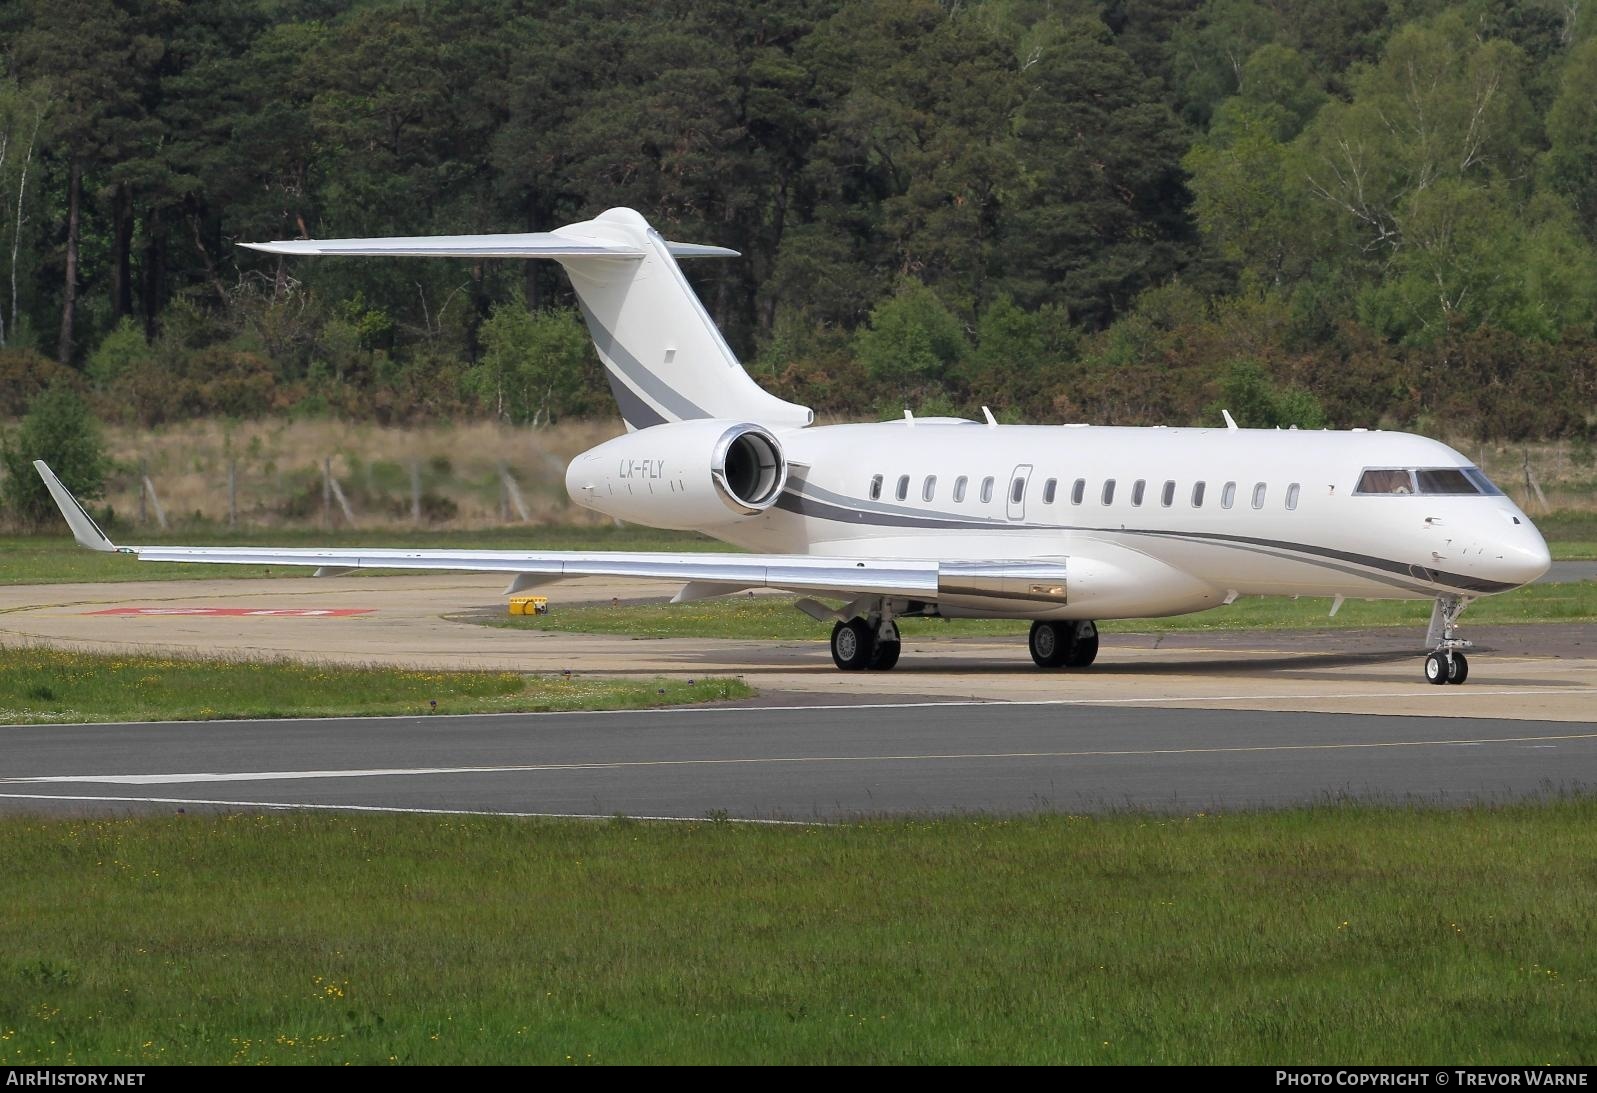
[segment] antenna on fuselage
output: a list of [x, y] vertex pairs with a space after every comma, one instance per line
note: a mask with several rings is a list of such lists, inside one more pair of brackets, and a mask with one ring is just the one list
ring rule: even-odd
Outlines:
[[996, 427], [997, 423], [989, 407], [983, 405], [982, 410], [986, 423], [988, 427]]
[[1228, 410], [1222, 409], [1222, 414], [1228, 431], [1237, 431], [1239, 427]]

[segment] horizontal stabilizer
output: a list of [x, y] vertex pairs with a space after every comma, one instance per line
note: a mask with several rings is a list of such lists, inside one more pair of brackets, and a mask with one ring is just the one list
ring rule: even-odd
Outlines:
[[[502, 258], [609, 258], [642, 259], [646, 250], [623, 243], [551, 232], [539, 233], [276, 241], [239, 244], [247, 248], [274, 254], [305, 256], [364, 256]], [[667, 242], [670, 253], [679, 257], [737, 257], [738, 251], [709, 245]]]

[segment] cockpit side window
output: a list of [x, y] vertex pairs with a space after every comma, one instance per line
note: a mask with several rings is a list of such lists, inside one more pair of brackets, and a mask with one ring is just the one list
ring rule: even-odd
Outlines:
[[1461, 473], [1475, 485], [1479, 493], [1489, 496], [1503, 496], [1502, 491], [1479, 469], [1475, 467], [1462, 468]]
[[1391, 495], [1404, 495], [1413, 494], [1415, 490], [1411, 472], [1405, 469], [1368, 469], [1363, 472], [1355, 490], [1356, 494]]

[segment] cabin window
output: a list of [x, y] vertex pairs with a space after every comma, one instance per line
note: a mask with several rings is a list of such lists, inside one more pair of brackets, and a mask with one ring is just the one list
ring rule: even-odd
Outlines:
[[883, 477], [880, 473], [873, 476], [870, 482], [869, 493], [870, 500], [879, 500], [881, 496], [883, 481]]
[[1228, 509], [1232, 508], [1235, 500], [1236, 492], [1236, 482], [1230, 481], [1224, 484], [1222, 491], [1221, 504], [1223, 509]]
[[1161, 496], [1161, 503], [1163, 507], [1172, 507], [1174, 499], [1176, 484], [1173, 480], [1167, 480], [1163, 486]]
[[1355, 494], [1388, 495], [1408, 495], [1415, 492], [1411, 471], [1404, 469], [1367, 469], [1362, 474], [1355, 490]]
[[1010, 495], [1010, 502], [1017, 505], [1023, 502], [1026, 481], [1025, 477], [1017, 477], [1012, 480]]
[[984, 504], [992, 502], [994, 487], [994, 478], [990, 476], [983, 479], [981, 487], [981, 500]]
[[1265, 483], [1259, 482], [1254, 488], [1252, 498], [1252, 507], [1257, 510], [1263, 508], [1267, 492]]
[[1044, 488], [1043, 498], [1044, 504], [1053, 504], [1056, 496], [1057, 483], [1057, 479], [1051, 478], [1046, 481]]
[[1294, 510], [1297, 508], [1300, 494], [1300, 484], [1293, 483], [1289, 485], [1286, 495], [1285, 503], [1287, 510]]
[[904, 475], [898, 479], [896, 490], [896, 498], [901, 501], [907, 499], [910, 476]]
[[933, 500], [936, 483], [936, 475], [930, 475], [925, 478], [922, 493], [923, 501], [929, 502]]
[[957, 478], [954, 486], [953, 495], [953, 500], [957, 503], [962, 503], [965, 497], [968, 479], [962, 475]]
[[1085, 479], [1076, 479], [1073, 485], [1071, 498], [1072, 504], [1079, 505], [1083, 503], [1085, 490]]
[[1108, 505], [1112, 504], [1114, 497], [1116, 482], [1113, 478], [1105, 481], [1101, 494], [1101, 501], [1103, 505]]
[[1146, 485], [1145, 480], [1140, 479], [1135, 481], [1132, 489], [1131, 502], [1133, 506], [1141, 506], [1143, 499]]
[[1202, 481], [1197, 481], [1193, 487], [1191, 497], [1191, 505], [1195, 508], [1201, 508], [1204, 502], [1206, 487], [1206, 483]]

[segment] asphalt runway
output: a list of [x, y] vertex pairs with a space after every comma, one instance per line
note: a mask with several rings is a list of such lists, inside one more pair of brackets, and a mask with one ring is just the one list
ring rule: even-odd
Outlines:
[[1110, 707], [1056, 702], [857, 705], [814, 708], [736, 707], [614, 713], [17, 727], [0, 729], [0, 812], [71, 814], [296, 808], [690, 819], [721, 815], [736, 819], [811, 822], [888, 815], [1234, 809], [1357, 799], [1458, 804], [1583, 791], [1597, 784], [1597, 725], [1556, 722]]

